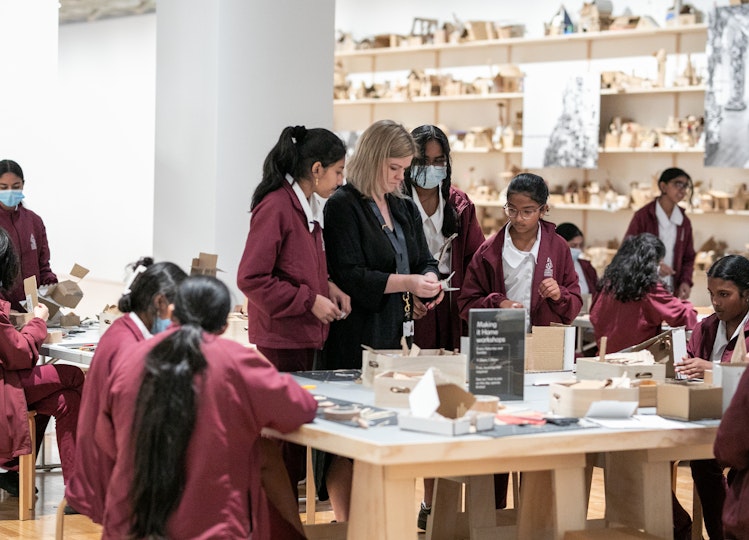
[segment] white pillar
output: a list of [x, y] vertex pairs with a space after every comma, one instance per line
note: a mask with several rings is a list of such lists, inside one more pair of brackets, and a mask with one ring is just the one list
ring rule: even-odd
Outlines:
[[334, 0], [266, 0], [262, 1], [232, 0], [159, 0], [157, 21], [156, 132], [154, 255], [159, 260], [171, 260], [186, 268], [199, 251], [219, 254], [218, 267], [226, 272], [219, 275], [237, 294], [237, 301], [244, 300], [235, 287], [236, 273], [249, 225], [250, 198], [260, 178], [264, 159], [284, 127], [290, 124], [332, 128], [332, 104], [334, 33]]
[[2, 82], [0, 86], [0, 159], [13, 159], [21, 165], [27, 180], [26, 193], [30, 206], [44, 216], [45, 191], [50, 185], [44, 181], [55, 177], [56, 165], [55, 143], [57, 126], [56, 117], [56, 106], [58, 38], [58, 0], [1, 0], [0, 5], [0, 19], [3, 23], [0, 33], [0, 64], [2, 71]]

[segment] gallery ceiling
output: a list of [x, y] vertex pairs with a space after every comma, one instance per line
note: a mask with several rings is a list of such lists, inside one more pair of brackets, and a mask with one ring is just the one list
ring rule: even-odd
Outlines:
[[59, 16], [59, 24], [78, 22], [89, 22], [108, 18], [128, 16], [154, 12], [156, 8], [156, 0], [59, 0], [60, 7]]

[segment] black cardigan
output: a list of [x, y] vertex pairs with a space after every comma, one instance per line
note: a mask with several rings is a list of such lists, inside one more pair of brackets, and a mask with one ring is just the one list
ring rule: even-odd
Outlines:
[[[346, 319], [332, 323], [329, 335], [318, 368], [324, 369], [361, 368], [361, 343], [377, 348], [400, 348], [403, 317], [403, 302], [388, 301], [392, 295], [384, 292], [389, 275], [396, 272], [396, 263], [394, 250], [370, 205], [371, 199], [363, 195], [350, 183], [335, 191], [324, 208], [324, 237], [329, 276], [352, 299], [352, 312]], [[438, 273], [437, 263], [429, 251], [424, 235], [420, 214], [411, 199], [386, 195], [392, 218], [401, 225], [406, 241], [411, 274]], [[403, 293], [394, 293], [400, 298]]]

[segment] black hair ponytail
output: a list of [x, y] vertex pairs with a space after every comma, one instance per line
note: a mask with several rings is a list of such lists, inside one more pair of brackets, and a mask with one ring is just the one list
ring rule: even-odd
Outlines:
[[[135, 312], [145, 312], [152, 308], [154, 295], [163, 294], [169, 302], [173, 301], [179, 284], [188, 276], [177, 264], [169, 262], [154, 263], [153, 259], [149, 257], [144, 257], [131, 265], [135, 272], [139, 272], [130, 285], [129, 290], [124, 293], [118, 302], [118, 308], [122, 313]], [[142, 266], [145, 270], [139, 270]]]
[[130, 533], [136, 538], [165, 537], [168, 519], [180, 502], [186, 482], [186, 457], [197, 414], [200, 386], [196, 380], [205, 370], [208, 364], [202, 352], [203, 332], [217, 333], [225, 326], [231, 303], [228, 287], [215, 278], [204, 276], [186, 278], [177, 289], [174, 314], [180, 326], [151, 350], [146, 359], [144, 375], [137, 398], [132, 439], [134, 455], [134, 473], [130, 496], [133, 514]]
[[266, 157], [263, 167], [263, 176], [252, 197], [251, 210], [255, 208], [265, 196], [281, 187], [288, 173], [296, 180], [309, 177], [312, 165], [319, 161], [325, 168], [344, 158], [346, 153], [346, 147], [342, 140], [329, 130], [321, 128], [307, 129], [303, 126], [288, 126], [282, 132], [278, 141]]

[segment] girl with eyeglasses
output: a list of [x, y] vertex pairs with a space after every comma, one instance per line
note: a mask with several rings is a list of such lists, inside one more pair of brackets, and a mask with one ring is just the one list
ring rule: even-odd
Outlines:
[[509, 183], [505, 210], [509, 219], [502, 229], [485, 241], [475, 254], [468, 268], [458, 303], [463, 319], [468, 319], [470, 308], [527, 308], [526, 323], [529, 332], [532, 326], [548, 326], [553, 322], [570, 324], [580, 311], [582, 302], [578, 278], [569, 247], [564, 239], [555, 232], [555, 225], [542, 219], [548, 210], [548, 187], [542, 177], [528, 173], [520, 173]]
[[693, 284], [692, 280], [695, 257], [694, 243], [691, 222], [678, 203], [685, 199], [692, 191], [692, 180], [686, 172], [678, 168], [667, 168], [660, 176], [658, 184], [661, 194], [634, 214], [625, 234], [625, 238], [647, 232], [660, 238], [666, 249], [666, 254], [659, 268], [659, 276], [676, 297], [683, 299], [689, 298]]

